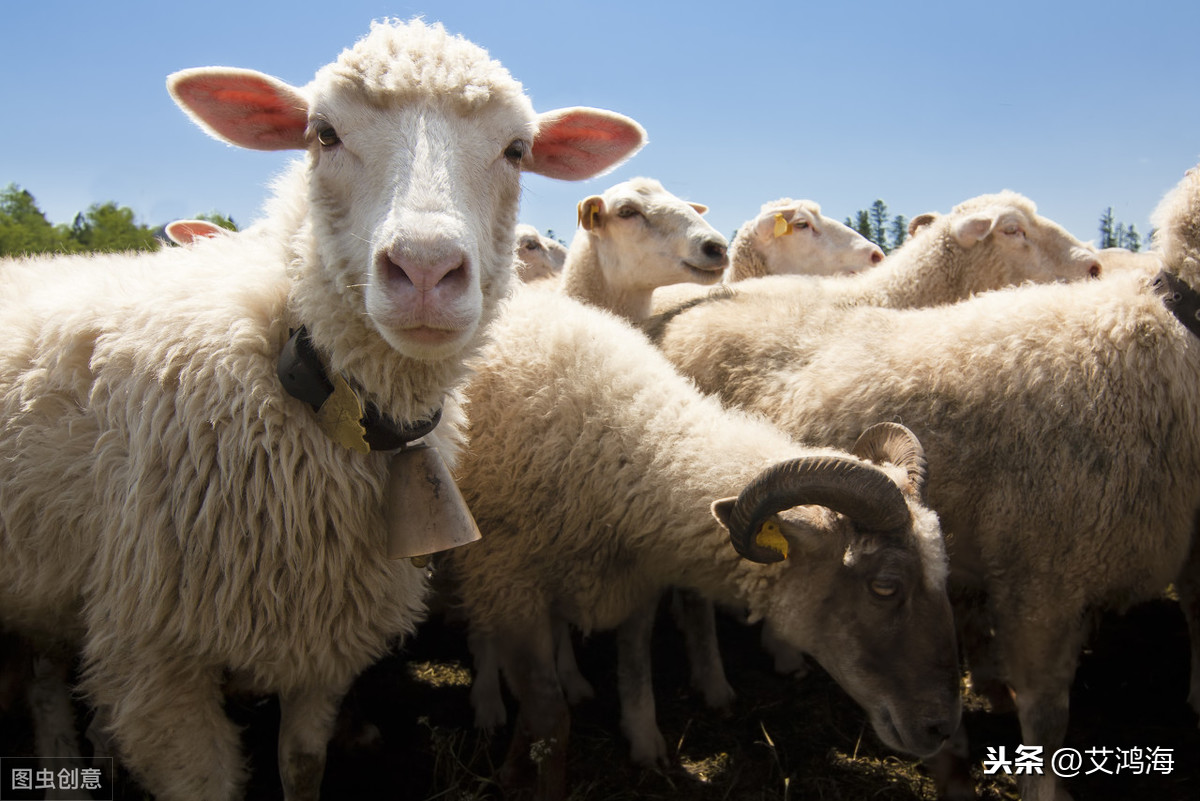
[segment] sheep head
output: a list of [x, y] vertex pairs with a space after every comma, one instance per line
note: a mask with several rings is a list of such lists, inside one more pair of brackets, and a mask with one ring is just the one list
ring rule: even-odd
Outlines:
[[926, 463], [918, 440], [903, 426], [884, 424], [866, 431], [850, 456], [815, 455], [775, 465], [762, 473], [737, 497], [715, 502], [713, 513], [729, 533], [736, 550], [751, 561], [782, 562], [762, 598], [752, 604], [752, 613], [764, 616], [771, 632], [798, 650], [810, 653], [869, 714], [875, 731], [889, 747], [922, 756], [934, 753], [955, 730], [961, 713], [955, 631], [946, 589], [946, 556], [937, 517], [920, 503]]
[[708, 209], [704, 205], [683, 200], [668, 191], [657, 180], [636, 178], [614, 185], [601, 194], [587, 197], [577, 207], [580, 235], [588, 237], [610, 285], [626, 290], [651, 290], [660, 286], [686, 282], [711, 284], [719, 281], [728, 263], [727, 240], [701, 217]]
[[340, 326], [358, 329], [364, 319], [392, 349], [413, 360], [436, 360], [459, 354], [493, 314], [511, 273], [512, 245], [522, 170], [572, 180], [600, 174], [634, 153], [645, 141], [644, 131], [632, 120], [610, 112], [575, 107], [536, 115], [520, 84], [482, 49], [437, 27], [417, 22], [373, 24], [371, 32], [301, 88], [255, 71], [223, 68], [188, 69], [170, 76], [167, 87], [179, 105], [212, 136], [249, 149], [298, 149], [308, 153], [304, 177], [311, 252], [301, 253], [306, 269], [317, 269], [324, 296], [341, 305], [342, 314], [310, 314], [333, 323], [324, 329], [314, 320], [300, 320], [310, 325], [315, 341], [336, 352]]
[[875, 244], [844, 224], [822, 214], [820, 206], [813, 201], [784, 198], [763, 204], [758, 215], [740, 230], [737, 238], [746, 237], [748, 245], [761, 257], [762, 267], [738, 264], [735, 256], [733, 280], [762, 275], [795, 274], [831, 275], [861, 272], [884, 261], [884, 252]]
[[1005, 192], [975, 197], [958, 205], [947, 215], [921, 214], [910, 223], [911, 247], [920, 247], [926, 236], [946, 236], [948, 246], [962, 251], [964, 291], [981, 292], [1030, 281], [1035, 282], [1066, 281], [1099, 276], [1102, 268], [1095, 249], [1077, 239], [1056, 223], [1038, 214], [1033, 202], [1016, 192]]

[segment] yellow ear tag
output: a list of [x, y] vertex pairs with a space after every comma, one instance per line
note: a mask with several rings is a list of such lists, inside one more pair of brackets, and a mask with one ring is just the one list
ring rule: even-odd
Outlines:
[[324, 402], [317, 413], [317, 419], [322, 431], [334, 441], [352, 450], [365, 454], [370, 452], [370, 448], [364, 437], [366, 432], [360, 421], [364, 414], [359, 400], [342, 375], [334, 375], [329, 378], [334, 387], [334, 391]]
[[784, 218], [782, 214], [778, 213], [774, 215], [775, 222], [773, 232], [775, 238], [791, 234], [793, 231], [793, 226]]
[[756, 545], [778, 552], [786, 559], [788, 555], [788, 543], [776, 521], [768, 519], [759, 528], [755, 536]]

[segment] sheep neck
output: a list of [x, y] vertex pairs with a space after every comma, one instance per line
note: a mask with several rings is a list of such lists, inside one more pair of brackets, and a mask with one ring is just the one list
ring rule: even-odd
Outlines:
[[[277, 371], [284, 389], [291, 395], [310, 404], [328, 436], [349, 448], [360, 452], [387, 451], [401, 449], [432, 432], [441, 418], [441, 408], [436, 409], [430, 417], [408, 422], [396, 421], [383, 414], [374, 403], [363, 403], [356, 392], [339, 376], [331, 377], [322, 360], [312, 343], [306, 328], [302, 326], [294, 331], [280, 354]], [[341, 397], [348, 392], [353, 412], [334, 417], [326, 410]]]
[[638, 322], [647, 319], [651, 314], [653, 289], [615, 286], [600, 263], [594, 235], [581, 230], [573, 241], [563, 268], [562, 287], [564, 294], [577, 300], [612, 312], [630, 321]]
[[931, 231], [925, 237], [937, 237], [936, 244], [930, 247], [910, 244], [889, 256], [881, 266], [856, 275], [847, 282], [843, 299], [855, 305], [867, 305], [901, 309], [936, 305], [964, 299], [967, 295], [963, 285], [961, 250], [947, 233], [939, 235]]

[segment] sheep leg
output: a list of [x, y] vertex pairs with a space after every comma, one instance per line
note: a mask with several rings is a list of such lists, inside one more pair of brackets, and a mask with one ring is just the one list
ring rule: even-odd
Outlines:
[[[1002, 647], [1001, 656], [1013, 694], [1020, 723], [1023, 744], [1042, 747], [1043, 760], [1048, 761], [1064, 741], [1069, 719], [1069, 693], [1086, 633], [1086, 616], [1081, 609], [1076, 615], [1065, 609], [1056, 609], [1052, 619], [1042, 610], [1030, 609], [1014, 604], [1012, 608], [1021, 612], [1005, 622], [997, 621], [997, 643]], [[1070, 801], [1071, 797], [1051, 770], [1047, 770], [1041, 775], [1024, 775], [1017, 777], [1022, 801]]]
[[280, 723], [278, 741], [278, 762], [285, 799], [289, 801], [315, 801], [319, 798], [328, 744], [333, 732], [344, 691], [318, 688], [280, 694]]
[[556, 666], [560, 683], [564, 690], [568, 703], [574, 705], [583, 700], [594, 697], [594, 691], [591, 685], [582, 674], [575, 658], [569, 623], [556, 615], [554, 621], [554, 633], [556, 645]]
[[977, 797], [974, 781], [970, 775], [969, 756], [969, 738], [964, 724], [961, 720], [956, 731], [937, 753], [925, 759], [924, 763], [934, 783], [938, 801], [972, 801]]
[[475, 728], [490, 730], [501, 727], [506, 723], [507, 717], [500, 682], [500, 671], [499, 658], [495, 642], [491, 635], [479, 631], [473, 625], [468, 632], [468, 647], [472, 655], [474, 666], [474, 674], [470, 694], [471, 703], [475, 713]]
[[136, 660], [149, 668], [136, 674], [108, 672], [103, 664], [94, 665], [86, 682], [103, 719], [110, 722], [113, 738], [125, 764], [145, 788], [161, 801], [230, 801], [240, 797], [245, 775], [238, 730], [224, 714], [220, 672], [168, 657], [145, 655]]
[[648, 768], [665, 767], [669, 762], [666, 744], [657, 725], [652, 677], [651, 640], [657, 604], [656, 600], [632, 613], [617, 630], [618, 686], [621, 709], [621, 728], [631, 745], [631, 758], [637, 764]]
[[797, 650], [779, 636], [767, 620], [764, 624], [761, 635], [761, 643], [764, 649], [773, 656], [774, 666], [775, 671], [782, 675], [790, 675], [797, 680], [803, 679], [809, 673], [809, 666], [802, 651]]
[[[33, 725], [36, 754], [43, 760], [42, 767], [53, 772], [63, 769], [78, 769], [85, 766], [79, 747], [78, 731], [69, 688], [71, 660], [63, 653], [38, 653], [32, 659], [32, 675], [27, 694]], [[54, 788], [46, 792], [46, 799], [91, 797], [85, 791]]]
[[724, 670], [716, 632], [715, 609], [713, 603], [692, 590], [676, 589], [673, 594], [672, 610], [677, 624], [683, 634], [689, 660], [692, 687], [704, 696], [706, 704], [713, 709], [728, 710], [734, 699], [735, 692], [728, 682]]
[[544, 610], [537, 618], [525, 620], [494, 637], [507, 683], [517, 702], [518, 708], [511, 745], [500, 773], [500, 783], [508, 788], [523, 783], [531, 767], [537, 769], [535, 798], [539, 801], [556, 801], [566, 796], [566, 751], [569, 743], [570, 713], [557, 676], [553, 630], [549, 613]]
[[1182, 611], [1186, 619], [1189, 635], [1191, 650], [1190, 680], [1188, 702], [1193, 710], [1200, 716], [1200, 534], [1193, 537], [1192, 547], [1176, 585]]

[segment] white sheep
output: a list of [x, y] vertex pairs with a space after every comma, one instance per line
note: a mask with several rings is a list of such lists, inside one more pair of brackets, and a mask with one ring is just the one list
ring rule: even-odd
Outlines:
[[657, 180], [636, 178], [618, 184], [580, 202], [577, 209], [579, 226], [568, 251], [560, 286], [565, 294], [635, 321], [650, 316], [652, 294], [656, 288], [675, 283], [715, 284], [728, 265], [727, 240], [701, 217], [708, 207], [684, 201], [667, 191]]
[[769, 275], [791, 274], [831, 275], [860, 272], [872, 268], [884, 260], [885, 255], [880, 247], [844, 224], [822, 214], [820, 206], [813, 201], [784, 198], [763, 204], [758, 214], [739, 228], [731, 246], [728, 278], [730, 282]]
[[[708, 207], [682, 200], [653, 179], [635, 177], [582, 200], [577, 207], [579, 228], [567, 253], [559, 288], [562, 293], [637, 322], [649, 314], [652, 292], [658, 287], [680, 282], [712, 283], [719, 280], [728, 263], [726, 239], [701, 218]], [[711, 605], [688, 597], [683, 605], [686, 616], [682, 627], [694, 652], [693, 681], [711, 707], [724, 707], [732, 701], [733, 691], [726, 680], [716, 643], [715, 622]], [[472, 632], [471, 645], [475, 668], [471, 697], [478, 727], [491, 729], [506, 721], [494, 646], [483, 636]], [[565, 624], [557, 627], [559, 677], [572, 704], [593, 694], [590, 684], [579, 672]], [[628, 712], [653, 719], [652, 690], [649, 684], [649, 654], [636, 657], [648, 667], [639, 672], [648, 682], [632, 698], [622, 695], [623, 708], [650, 698], [649, 712]], [[652, 619], [642, 622], [649, 632], [657, 603], [648, 605], [644, 613]]]
[[548, 236], [541, 235], [533, 225], [519, 224], [516, 228], [517, 277], [522, 281], [528, 283], [535, 281], [556, 279], [560, 276], [567, 254], [567, 247]]
[[[1160, 207], [1160, 252], [1169, 272], [1157, 281], [1142, 271], [1120, 271], [1097, 281], [1019, 287], [981, 295], [959, 304], [926, 309], [797, 310], [793, 301], [743, 292], [695, 306], [665, 323], [660, 342], [665, 353], [686, 375], [733, 406], [763, 413], [795, 437], [836, 446], [849, 441], [864, 420], [895, 419], [913, 430], [926, 448], [930, 473], [927, 496], [949, 536], [952, 591], [982, 607], [984, 624], [992, 629], [999, 676], [1013, 691], [1024, 743], [1053, 754], [1067, 730], [1069, 690], [1091, 613], [1156, 597], [1175, 580], [1193, 639], [1192, 707], [1200, 709], [1200, 556], [1187, 563], [1200, 496], [1200, 327], [1195, 316], [1200, 300], [1186, 285], [1200, 286], [1200, 170], [1193, 170]], [[1068, 798], [1049, 772], [1019, 779], [1025, 801]]]
[[1097, 250], [1097, 257], [1103, 266], [1105, 272], [1125, 270], [1138, 270], [1156, 272], [1163, 268], [1161, 256], [1154, 249], [1143, 251], [1133, 251], [1123, 248], [1110, 247]]
[[[811, 653], [869, 713], [875, 729], [888, 746], [920, 754], [939, 747], [959, 713], [954, 637], [942, 583], [945, 556], [937, 522], [918, 502], [922, 460], [917, 443], [905, 431], [886, 458], [864, 443], [862, 453], [899, 466], [884, 470], [841, 452], [801, 447], [758, 418], [727, 410], [695, 391], [635, 329], [609, 314], [535, 287], [521, 287], [497, 322], [467, 391], [471, 444], [456, 475], [485, 537], [449, 555], [470, 624], [500, 646], [506, 678], [520, 704], [507, 777], [539, 739], [552, 753], [539, 769], [542, 798], [559, 797], [570, 716], [556, 674], [552, 619], [560, 615], [586, 632], [619, 626], [670, 586], [684, 586], [770, 621], [788, 642]], [[816, 482], [746, 519], [746, 502], [771, 488], [782, 474]], [[665, 750], [665, 744], [638, 740], [658, 730], [625, 718], [622, 726], [638, 748]], [[738, 559], [737, 550], [759, 560], [783, 560], [764, 543], [792, 549], [789, 559], [769, 566]], [[889, 497], [888, 523], [867, 510]], [[852, 483], [860, 488], [853, 502], [840, 494]], [[842, 469], [855, 473], [853, 482], [842, 483]], [[640, 635], [623, 627], [620, 638]], [[618, 681], [644, 682], [622, 674]]]
[[405, 492], [419, 487], [411, 458], [437, 465], [429, 450], [387, 451], [416, 436], [453, 465], [463, 427], [456, 390], [509, 283], [521, 170], [579, 179], [612, 167], [645, 141], [641, 127], [621, 115], [579, 108], [536, 115], [520, 85], [480, 48], [434, 25], [385, 21], [300, 88], [250, 70], [208, 68], [178, 72], [167, 83], [173, 97], [209, 134], [242, 147], [307, 151], [280, 181], [263, 221], [238, 234], [146, 255], [7, 262], [0, 271], [0, 313], [6, 340], [0, 360], [0, 624], [26, 633], [68, 637], [84, 654], [83, 693], [109, 722], [121, 758], [147, 790], [163, 800], [236, 798], [246, 777], [236, 728], [222, 712], [222, 689], [232, 685], [280, 697], [279, 765], [286, 798], [315, 798], [321, 781], [326, 743], [340, 699], [354, 677], [415, 626], [424, 613], [425, 573], [407, 560], [389, 560], [384, 538], [391, 524], [406, 538], [410, 508], [393, 508], [389, 481]]
[[[851, 276], [791, 276], [755, 281], [740, 287], [738, 291], [774, 294], [782, 292], [811, 307], [869, 305], [899, 308], [927, 306], [955, 302], [976, 293], [1027, 282], [1062, 281], [1100, 275], [1102, 268], [1094, 248], [1076, 239], [1059, 225], [1037, 214], [1034, 203], [1013, 191], [974, 197], [955, 206], [949, 214], [923, 213], [910, 223], [911, 237], [877, 267]], [[698, 289], [673, 287], [656, 293], [653, 304], [655, 314], [670, 311], [706, 295]]]

